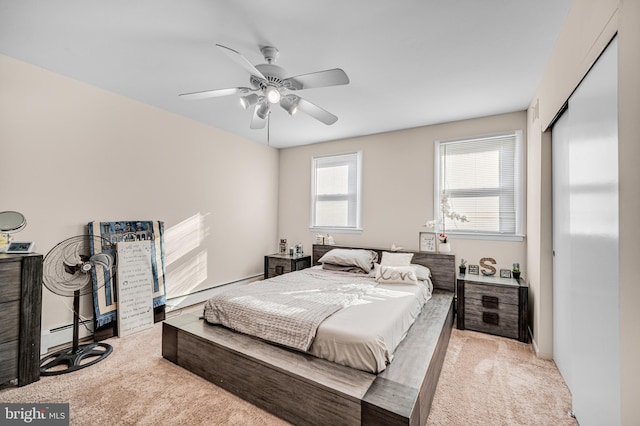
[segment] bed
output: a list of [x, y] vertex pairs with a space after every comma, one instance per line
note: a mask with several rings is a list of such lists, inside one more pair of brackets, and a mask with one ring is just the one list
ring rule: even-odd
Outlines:
[[[264, 340], [235, 332], [221, 325], [210, 325], [196, 314], [179, 316], [165, 321], [163, 325], [163, 357], [197, 374], [294, 424], [425, 424], [428, 415], [452, 328], [455, 275], [454, 255], [412, 252], [412, 262], [426, 266], [431, 270], [433, 289], [430, 299], [425, 303], [415, 321], [395, 350], [393, 361], [377, 374], [342, 365], [296, 350], [268, 343]], [[320, 258], [336, 246], [313, 245], [313, 262], [316, 266]], [[378, 253], [381, 260], [383, 249], [368, 249]]]

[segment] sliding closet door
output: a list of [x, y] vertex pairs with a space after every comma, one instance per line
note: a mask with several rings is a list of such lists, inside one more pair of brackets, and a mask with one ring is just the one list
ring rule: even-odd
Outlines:
[[554, 358], [572, 393], [574, 413], [582, 426], [620, 424], [620, 335], [619, 285], [618, 160], [617, 109], [617, 44], [615, 38], [568, 101], [568, 109], [553, 128], [554, 250]]

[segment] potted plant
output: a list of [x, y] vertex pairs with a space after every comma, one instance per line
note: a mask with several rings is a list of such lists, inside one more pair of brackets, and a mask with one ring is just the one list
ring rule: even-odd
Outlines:
[[443, 192], [441, 196], [441, 216], [435, 220], [428, 221], [424, 226], [440, 231], [438, 238], [440, 242], [438, 249], [439, 253], [447, 253], [451, 251], [450, 243], [449, 243], [445, 228], [445, 223], [446, 219], [450, 219], [454, 224], [457, 222], [467, 222], [469, 221], [465, 215], [461, 215], [451, 210], [451, 207], [448, 195]]
[[448, 236], [443, 232], [441, 233], [440, 233], [438, 237], [440, 242], [438, 249], [440, 253], [447, 253], [451, 251], [450, 246], [448, 242]]
[[512, 275], [514, 279], [518, 280], [520, 277], [520, 272], [521, 274], [519, 263], [514, 263], [513, 266], [512, 271]]
[[465, 275], [466, 271], [466, 261], [465, 259], [461, 259], [459, 266], [459, 271], [460, 275]]

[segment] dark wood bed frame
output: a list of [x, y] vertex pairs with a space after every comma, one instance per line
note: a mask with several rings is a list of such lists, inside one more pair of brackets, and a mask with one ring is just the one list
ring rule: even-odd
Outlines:
[[[455, 264], [454, 255], [414, 252], [413, 263], [423, 264], [431, 269], [435, 291], [395, 352], [394, 359], [383, 372], [376, 375], [317, 358], [308, 354], [273, 345], [259, 339], [234, 332], [222, 326], [208, 324], [196, 314], [185, 314], [166, 320], [163, 325], [162, 354], [167, 359], [256, 405], [294, 424], [331, 425], [383, 424], [388, 425], [425, 425], [428, 416], [450, 337], [454, 314]], [[313, 264], [331, 248], [352, 248], [335, 246], [313, 245]], [[381, 254], [381, 249], [371, 249]]]

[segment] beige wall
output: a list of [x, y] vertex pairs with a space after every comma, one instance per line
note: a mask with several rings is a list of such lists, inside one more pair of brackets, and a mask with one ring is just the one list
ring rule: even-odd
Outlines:
[[[621, 412], [623, 425], [636, 425], [640, 417], [640, 389], [637, 385], [640, 372], [637, 360], [640, 356], [640, 312], [636, 302], [640, 297], [640, 287], [637, 282], [637, 260], [640, 256], [640, 228], [637, 221], [640, 216], [640, 194], [638, 190], [640, 170], [636, 163], [640, 157], [640, 147], [638, 143], [640, 108], [640, 0], [575, 0], [564, 28], [528, 112], [530, 123], [528, 134], [529, 152], [528, 183], [539, 182], [541, 188], [547, 187], [550, 180], [550, 166], [544, 163], [544, 158], [549, 158], [549, 133], [546, 128], [614, 35], [618, 33], [619, 81], [619, 157], [620, 265]], [[551, 202], [544, 190], [530, 190], [528, 194], [528, 240], [527, 245], [530, 292], [539, 303], [534, 304], [534, 340], [541, 355], [552, 355], [552, 303], [541, 302], [552, 300], [552, 286], [549, 268], [551, 257], [547, 249], [551, 231], [550, 215]], [[533, 164], [536, 157], [543, 160], [540, 165]]]
[[[422, 225], [433, 218], [434, 166], [434, 141], [468, 137], [526, 128], [526, 112], [517, 112], [507, 114], [411, 129], [280, 150], [280, 163], [279, 238], [285, 238], [291, 243], [302, 243], [309, 251], [315, 235], [309, 228], [310, 215], [311, 161], [313, 156], [359, 151], [363, 151], [363, 209], [361, 234], [333, 234], [337, 244], [383, 248], [389, 248], [394, 244], [417, 251], [419, 231], [428, 231]], [[521, 262], [526, 276], [525, 242], [505, 242], [452, 239], [451, 246], [458, 259], [461, 257], [476, 265], [481, 257], [492, 257], [496, 259], [498, 268], [509, 268], [513, 262]]]
[[618, 34], [619, 61], [619, 162], [620, 184], [619, 188], [620, 212], [620, 274], [621, 374], [622, 420], [624, 425], [637, 425], [640, 421], [640, 388], [637, 383], [640, 378], [640, 366], [638, 362], [640, 358], [640, 310], [637, 302], [640, 298], [640, 286], [638, 282], [638, 260], [640, 256], [640, 226], [638, 222], [640, 217], [640, 168], [637, 163], [640, 158], [640, 119], [640, 0], [626, 0], [620, 2]]
[[[4, 56], [0, 56], [0, 210], [18, 210], [25, 214], [29, 225], [14, 238], [36, 241], [38, 252], [45, 254], [57, 243], [69, 237], [83, 233], [86, 223], [93, 220], [163, 220], [166, 228], [167, 282], [169, 297], [262, 273], [264, 254], [275, 250], [277, 243], [278, 151], [232, 135], [196, 122], [61, 76]], [[64, 305], [72, 301], [43, 290], [43, 330], [71, 323], [71, 313]], [[90, 299], [86, 298], [82, 304], [83, 315], [91, 315]]]
[[[529, 286], [530, 324], [534, 349], [538, 355], [548, 359], [552, 358], [552, 335], [544, 331], [552, 329], [552, 263], [551, 202], [552, 198], [551, 185], [551, 149], [550, 144], [543, 144], [540, 126], [540, 121], [535, 119], [535, 112], [531, 110], [528, 113], [528, 135], [535, 135], [528, 140], [527, 151], [527, 169], [528, 173], [527, 182], [527, 232], [526, 256], [528, 268], [527, 282]], [[547, 286], [541, 290], [541, 285]]]

